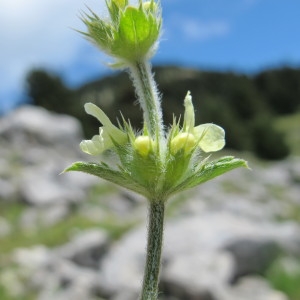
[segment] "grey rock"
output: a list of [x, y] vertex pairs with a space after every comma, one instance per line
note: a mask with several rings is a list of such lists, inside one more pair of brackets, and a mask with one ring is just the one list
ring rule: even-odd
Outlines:
[[47, 145], [60, 144], [60, 143], [72, 145], [74, 144], [74, 137], [79, 139], [82, 135], [81, 128], [78, 121], [71, 117], [66, 115], [60, 115], [51, 113], [40, 107], [32, 106], [23, 106], [0, 120], [0, 137], [8, 141], [14, 145], [18, 146], [31, 143], [32, 145], [37, 144]]
[[37, 246], [30, 249], [20, 249], [14, 252], [14, 260], [18, 265], [22, 274], [27, 274], [27, 280], [24, 284], [23, 291], [30, 289], [35, 290], [38, 294], [37, 299], [42, 300], [63, 299], [69, 300], [96, 299], [96, 295], [101, 294], [101, 282], [98, 272], [89, 268], [81, 267], [69, 260], [58, 256], [55, 252], [51, 251], [45, 247], [41, 246]]
[[235, 285], [230, 288], [223, 290], [219, 295], [217, 299], [220, 300], [279, 300], [288, 300], [288, 297], [279, 291], [273, 290], [270, 286], [263, 278], [255, 276], [247, 277], [242, 279]]
[[257, 165], [255, 173], [259, 178], [258, 178], [262, 183], [275, 186], [285, 186], [290, 184], [291, 180], [291, 178], [289, 170], [289, 162], [282, 161], [282, 162], [275, 163], [266, 167], [258, 167]]
[[[9, 180], [4, 180], [0, 178], [0, 201], [8, 201], [16, 196], [16, 189], [12, 183], [13, 182], [7, 181]], [[0, 166], [1, 168], [1, 164]]]
[[63, 260], [56, 260], [49, 270], [38, 270], [31, 282], [32, 286], [41, 291], [37, 299], [42, 300], [50, 300], [54, 299], [69, 300], [96, 299], [94, 296], [98, 289], [99, 279], [98, 273], [89, 269], [81, 268], [69, 261]]
[[52, 226], [60, 222], [69, 215], [69, 211], [70, 211], [69, 207], [65, 204], [59, 204], [57, 205], [44, 206], [36, 207], [30, 207], [24, 210], [20, 218], [19, 222], [22, 227], [23, 228], [34, 232], [40, 228], [47, 228]]
[[234, 270], [231, 276], [230, 282], [233, 283], [237, 282], [240, 278], [240, 277], [251, 274], [259, 274], [263, 275], [266, 271], [271, 265], [279, 256], [281, 254], [281, 250], [278, 245], [273, 241], [262, 239], [237, 239], [239, 240], [228, 242], [230, 243], [223, 248], [229, 251], [234, 258]]
[[[103, 203], [108, 211], [115, 214], [118, 218], [127, 219], [132, 219], [133, 212], [135, 211], [139, 203], [135, 200], [126, 196], [125, 197], [123, 193], [115, 193], [106, 196], [104, 200], [103, 198]], [[146, 200], [143, 201], [146, 202]]]
[[109, 252], [104, 256], [101, 269], [101, 280], [107, 294], [112, 295], [112, 299], [118, 299], [122, 300], [122, 294], [126, 293], [129, 295], [137, 295], [140, 291], [145, 260], [145, 249], [146, 243], [145, 228], [139, 228], [141, 229], [130, 232], [116, 244], [112, 245]]
[[[295, 239], [298, 240], [300, 227], [295, 223], [271, 223], [267, 221], [262, 221], [258, 222], [225, 212], [210, 212], [199, 216], [188, 216], [174, 222], [168, 222], [166, 226], [166, 235], [165, 252], [169, 253], [189, 253], [193, 251], [216, 249], [221, 249], [231, 241], [245, 239], [265, 239], [275, 241], [281, 247], [285, 249], [285, 244], [292, 244]], [[184, 243], [180, 240], [184, 236]]]
[[161, 282], [162, 294], [165, 296], [175, 296], [181, 299], [191, 300], [196, 299], [206, 299], [204, 300], [216, 299], [214, 295], [216, 290], [222, 290], [226, 288], [233, 270], [233, 261], [231, 256], [224, 252], [199, 252], [197, 253], [176, 256], [164, 268]]
[[[201, 274], [201, 269], [206, 270], [210, 269], [205, 264], [206, 260], [201, 260], [201, 256], [207, 253], [214, 255], [223, 251], [226, 246], [235, 243], [238, 245], [240, 241], [251, 241], [255, 250], [251, 253], [244, 248], [245, 251], [241, 251], [240, 256], [247, 257], [248, 261], [241, 261], [233, 254], [234, 250], [228, 252], [232, 257], [232, 261], [242, 265], [227, 268], [224, 277], [215, 275], [214, 285], [218, 287], [217, 280], [222, 287], [226, 277], [229, 285], [231, 280], [239, 270], [251, 270], [254, 272], [260, 272], [270, 262], [265, 257], [265, 251], [268, 252], [269, 247], [273, 248], [273, 244], [289, 252], [295, 245], [295, 240], [299, 240], [299, 226], [295, 224], [277, 224], [266, 221], [258, 222], [224, 212], [210, 212], [199, 216], [189, 216], [176, 220], [166, 222], [165, 237], [163, 255], [162, 279], [169, 266], [172, 266], [179, 259], [181, 266], [187, 264], [188, 266], [197, 265], [197, 270]], [[102, 275], [102, 282], [107, 288], [110, 294], [117, 295], [122, 291], [132, 290], [138, 292], [141, 284], [145, 255], [146, 230], [145, 227], [133, 231], [120, 240], [120, 242], [112, 248], [104, 258], [101, 271]], [[258, 253], [264, 260], [263, 265], [254, 270], [252, 265], [255, 260]], [[201, 294], [200, 288], [202, 284], [198, 283], [198, 289], [195, 293]], [[209, 289], [204, 287], [202, 292], [207, 294]], [[206, 278], [214, 278], [214, 276], [207, 273]], [[193, 273], [190, 267], [186, 273]], [[197, 260], [189, 260], [189, 257], [197, 258]], [[202, 279], [205, 285], [205, 277]], [[177, 295], [167, 295], [170, 297]], [[209, 294], [214, 297], [213, 293]]]
[[102, 230], [91, 229], [80, 233], [76, 236], [68, 243], [62, 246], [57, 248], [54, 252], [57, 256], [73, 261], [77, 265], [89, 268], [93, 268], [95, 269], [99, 268], [101, 260], [103, 256], [106, 252], [108, 248], [109, 244], [109, 240], [108, 236], [106, 232]]
[[291, 177], [292, 182], [299, 184], [300, 182], [300, 160], [295, 158], [292, 158], [291, 163], [289, 165], [289, 170]]
[[54, 176], [49, 175], [41, 173], [37, 170], [36, 174], [28, 174], [27, 177], [22, 180], [20, 187], [20, 195], [24, 202], [28, 203], [28, 204], [37, 206], [54, 205], [65, 203], [77, 203], [83, 200], [85, 197], [84, 191], [79, 189], [75, 185], [73, 189], [68, 186], [62, 184], [58, 175]]

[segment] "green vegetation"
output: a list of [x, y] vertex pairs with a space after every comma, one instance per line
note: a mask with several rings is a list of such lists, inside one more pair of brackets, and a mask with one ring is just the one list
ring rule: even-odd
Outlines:
[[22, 213], [25, 206], [26, 205], [15, 202], [6, 203], [1, 201], [0, 204], [0, 216], [3, 217], [12, 224], [16, 224], [19, 219], [19, 218]]
[[299, 286], [300, 278], [300, 262], [289, 262], [289, 264], [284, 264], [281, 260], [277, 260], [271, 267], [266, 274], [266, 277], [270, 283], [274, 288], [283, 292], [288, 296], [290, 300], [300, 300], [300, 284]]
[[[0, 299], [3, 300], [19, 300], [21, 299], [17, 296], [15, 297], [12, 295], [8, 294], [5, 288], [5, 287], [2, 286], [0, 282]], [[35, 296], [36, 295], [28, 294], [26, 295], [22, 295], [22, 300], [32, 300], [36, 299]]]

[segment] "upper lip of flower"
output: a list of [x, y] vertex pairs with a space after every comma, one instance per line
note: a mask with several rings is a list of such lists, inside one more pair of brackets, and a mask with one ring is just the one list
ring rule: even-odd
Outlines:
[[192, 102], [192, 98], [190, 92], [188, 92], [185, 98], [184, 102], [185, 110], [183, 127], [183, 131], [194, 135], [199, 147], [205, 152], [212, 152], [221, 150], [225, 145], [225, 131], [219, 126], [212, 123], [208, 123], [199, 125], [195, 127], [195, 115], [194, 108]]
[[94, 116], [96, 118], [101, 122], [103, 126], [99, 128], [99, 135], [95, 135], [91, 140], [83, 140], [80, 144], [82, 151], [87, 153], [91, 155], [97, 155], [108, 149], [113, 147], [117, 143], [124, 144], [127, 140], [127, 134], [123, 131], [111, 123], [110, 119], [106, 115], [99, 107], [91, 103], [86, 103], [84, 107], [86, 112], [90, 115]]

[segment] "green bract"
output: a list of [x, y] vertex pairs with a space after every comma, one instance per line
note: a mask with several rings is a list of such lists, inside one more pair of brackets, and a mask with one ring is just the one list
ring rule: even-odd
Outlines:
[[118, 59], [118, 63], [126, 64], [143, 60], [147, 57], [148, 58], [154, 54], [156, 48], [156, 44], [160, 34], [161, 26], [162, 21], [159, 6], [154, 0], [144, 2], [140, 0], [137, 6], [129, 5], [127, 0], [107, 0], [107, 6], [109, 11], [110, 19], [108, 20], [101, 18], [91, 11], [82, 18], [87, 28], [87, 32], [83, 34], [89, 38], [105, 52], [109, 55]]

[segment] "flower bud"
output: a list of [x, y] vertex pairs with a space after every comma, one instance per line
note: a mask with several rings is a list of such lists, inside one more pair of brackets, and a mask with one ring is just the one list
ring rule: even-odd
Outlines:
[[106, 2], [110, 15], [111, 20], [106, 20], [101, 18], [92, 12], [83, 19], [83, 21], [87, 27], [87, 33], [83, 33], [105, 52], [109, 55], [119, 59], [120, 62], [130, 63], [140, 61], [154, 54], [160, 33], [162, 20], [158, 6], [153, 0], [145, 2], [141, 2], [141, 4], [136, 6], [128, 5], [128, 0], [112, 0]]
[[187, 132], [183, 132], [181, 133], [180, 133], [172, 139], [171, 144], [171, 151], [174, 155], [175, 154], [182, 149], [184, 150], [187, 155], [196, 145], [196, 140], [193, 134]]
[[148, 136], [140, 136], [136, 138], [134, 142], [134, 146], [137, 151], [141, 156], [146, 157], [153, 148], [154, 143], [152, 139]]

